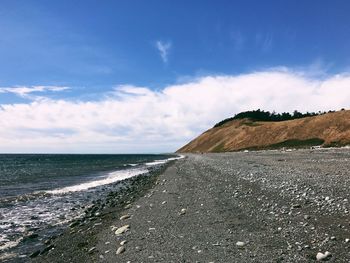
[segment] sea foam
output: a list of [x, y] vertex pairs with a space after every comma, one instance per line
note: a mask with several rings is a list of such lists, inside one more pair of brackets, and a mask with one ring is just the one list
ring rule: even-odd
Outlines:
[[75, 185], [57, 189], [46, 191], [47, 193], [54, 194], [63, 194], [69, 192], [74, 192], [81, 191], [96, 187], [113, 183], [119, 181], [124, 180], [128, 178], [142, 174], [146, 173], [149, 171], [146, 169], [129, 169], [127, 170], [114, 171], [109, 173], [108, 173], [106, 177], [92, 181], [87, 182]]

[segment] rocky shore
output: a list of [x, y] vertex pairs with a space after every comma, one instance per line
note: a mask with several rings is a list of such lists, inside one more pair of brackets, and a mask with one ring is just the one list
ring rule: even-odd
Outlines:
[[[116, 220], [121, 212], [133, 202], [142, 196], [156, 184], [157, 177], [174, 161], [169, 162], [169, 163], [149, 168], [149, 173], [130, 178], [118, 183], [117, 191], [109, 192], [107, 198], [102, 198], [93, 202], [93, 204], [85, 209], [85, 215], [69, 224], [68, 229], [63, 233], [57, 236], [53, 236], [45, 240], [42, 247], [36, 250], [29, 256], [32, 262], [93, 262], [92, 253], [94, 250], [94, 246], [97, 242], [96, 236], [106, 225]], [[24, 257], [23, 262], [28, 262]]]
[[55, 239], [47, 241], [47, 251], [33, 258], [33, 262], [312, 262], [317, 261], [350, 262], [350, 175], [350, 150], [346, 149], [315, 150], [242, 152], [195, 155], [190, 154], [167, 167], [164, 172], [137, 179], [122, 193], [117, 194], [91, 208], [87, 213], [87, 219], [73, 223], [63, 235]]

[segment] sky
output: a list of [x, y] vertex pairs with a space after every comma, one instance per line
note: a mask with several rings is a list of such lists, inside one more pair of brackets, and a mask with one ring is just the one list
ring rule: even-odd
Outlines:
[[350, 106], [350, 2], [338, 0], [302, 1], [295, 0], [273, 1], [178, 0], [148, 1], [135, 0], [103, 1], [92, 1], [0, 0], [0, 152], [7, 153], [154, 153], [173, 152], [221, 120], [245, 110], [259, 109], [281, 112], [338, 110]]

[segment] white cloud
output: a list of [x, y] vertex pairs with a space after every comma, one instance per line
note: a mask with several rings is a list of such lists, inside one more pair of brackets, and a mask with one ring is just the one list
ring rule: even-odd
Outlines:
[[63, 91], [69, 89], [68, 87], [60, 86], [18, 86], [14, 87], [0, 87], [0, 93], [12, 93], [17, 95], [21, 97], [28, 97], [29, 94], [37, 92], [45, 92], [50, 91], [54, 92]]
[[171, 47], [171, 43], [170, 42], [166, 42], [158, 41], [156, 43], [156, 48], [157, 48], [164, 63], [167, 63], [168, 59], [168, 54]]
[[256, 109], [274, 110], [278, 112], [298, 110], [303, 111], [312, 111], [349, 108], [350, 100], [350, 75], [344, 74], [330, 76], [321, 80], [310, 77], [301, 72], [295, 72], [284, 68], [233, 76], [209, 76], [195, 79], [186, 83], [168, 86], [158, 92], [146, 87], [119, 86], [96, 101], [80, 101], [47, 99], [43, 100], [36, 100], [29, 103], [7, 104], [0, 105], [0, 152], [155, 152], [166, 152], [175, 150], [219, 121], [241, 111]]

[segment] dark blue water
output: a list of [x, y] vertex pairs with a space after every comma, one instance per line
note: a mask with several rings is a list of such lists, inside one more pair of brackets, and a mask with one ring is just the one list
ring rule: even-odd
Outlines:
[[147, 174], [150, 167], [161, 165], [174, 158], [174, 156], [166, 155], [68, 155], [60, 154], [56, 155], [40, 154], [27, 155], [15, 154], [0, 154], [0, 261], [11, 260], [18, 258], [27, 259], [28, 247], [24, 247], [25, 236], [30, 235], [33, 230], [40, 229], [41, 233], [45, 233], [45, 229], [51, 230], [66, 225], [73, 219], [78, 218], [83, 214], [83, 208], [90, 205], [92, 201], [101, 197], [101, 189], [106, 190], [117, 182], [141, 174]]

